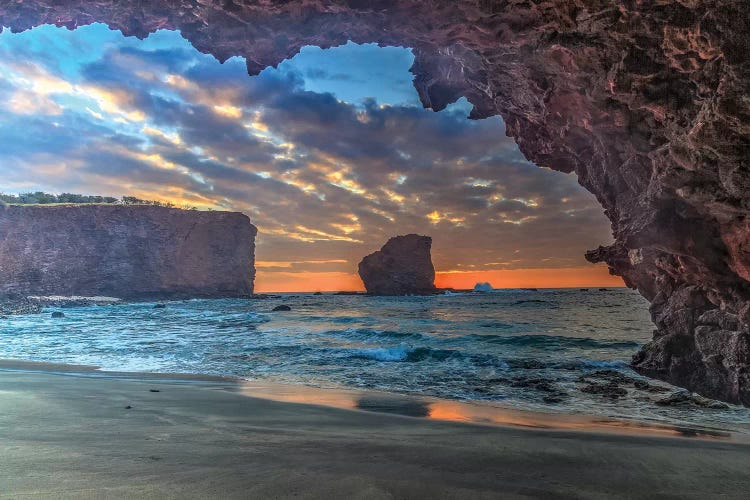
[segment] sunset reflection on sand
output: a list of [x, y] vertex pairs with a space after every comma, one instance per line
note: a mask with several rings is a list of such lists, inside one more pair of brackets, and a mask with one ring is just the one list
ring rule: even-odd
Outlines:
[[576, 415], [522, 411], [484, 404], [444, 400], [433, 398], [339, 389], [324, 389], [260, 381], [246, 381], [239, 385], [239, 392], [246, 396], [288, 403], [309, 404], [343, 409], [375, 412], [408, 417], [473, 424], [528, 428], [550, 431], [566, 431], [610, 433], [750, 442], [750, 437], [742, 434], [696, 427], [684, 427], [653, 422], [644, 422]]

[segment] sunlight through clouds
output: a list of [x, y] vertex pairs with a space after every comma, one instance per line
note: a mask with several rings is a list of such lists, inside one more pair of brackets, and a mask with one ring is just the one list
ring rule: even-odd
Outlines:
[[[389, 236], [417, 232], [434, 236], [433, 255], [437, 270], [490, 270], [581, 265], [583, 251], [609, 240], [609, 225], [595, 200], [576, 183], [576, 178], [536, 167], [526, 162], [513, 141], [505, 137], [502, 119], [466, 120], [470, 106], [464, 99], [439, 113], [422, 109], [408, 70], [414, 59], [409, 49], [350, 44], [334, 49], [305, 48], [300, 55], [249, 78], [242, 58], [231, 58], [223, 64], [191, 47], [178, 33], [160, 31], [141, 41], [95, 25], [70, 32], [43, 26], [17, 35], [5, 31], [0, 37], [0, 141], [7, 146], [0, 153], [0, 191], [40, 190], [121, 196], [125, 194], [206, 209], [246, 211], [260, 229], [257, 250], [259, 262], [297, 263], [301, 254], [306, 256], [304, 272], [354, 274], [360, 257], [380, 247]], [[39, 35], [59, 38], [65, 65], [43, 50]], [[268, 265], [269, 290], [276, 271], [303, 272], [299, 266]]]

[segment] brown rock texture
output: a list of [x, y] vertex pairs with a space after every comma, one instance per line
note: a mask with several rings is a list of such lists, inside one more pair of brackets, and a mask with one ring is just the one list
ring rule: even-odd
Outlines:
[[82, 205], [78, 206], [16, 206], [0, 207], [0, 295], [9, 296], [53, 295], [76, 296], [106, 296], [130, 299], [239, 297], [252, 294], [254, 277], [254, 239], [257, 231], [246, 216], [240, 213], [191, 211], [147, 206]]
[[602, 262], [650, 301], [656, 329], [654, 340], [634, 358], [635, 369], [711, 397], [750, 404], [750, 218], [750, 18], [745, 0], [354, 0], [234, 0], [70, 1], [29, 0], [0, 3], [0, 25], [19, 31], [47, 22], [70, 28], [97, 21], [141, 38], [159, 28], [177, 29], [199, 49], [223, 60], [235, 55], [245, 56], [250, 75], [292, 56], [304, 45], [333, 46], [350, 40], [413, 47], [415, 83], [424, 105], [438, 111], [462, 95], [474, 104], [473, 118], [500, 114], [525, 155], [540, 166], [576, 173], [581, 184], [597, 196], [612, 224], [615, 244], [589, 252], [588, 260]]
[[363, 258], [359, 265], [359, 274], [369, 294], [390, 296], [434, 294], [436, 290], [434, 285], [435, 273], [430, 254], [432, 242], [431, 237], [412, 234], [392, 238], [379, 250]]

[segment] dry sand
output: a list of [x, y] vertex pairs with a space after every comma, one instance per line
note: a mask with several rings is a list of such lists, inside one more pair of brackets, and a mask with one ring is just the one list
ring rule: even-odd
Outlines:
[[456, 423], [259, 399], [243, 395], [235, 381], [101, 376], [91, 371], [72, 372], [70, 367], [47, 365], [46, 372], [17, 371], [29, 367], [22, 363], [0, 363], [0, 452], [0, 498], [202, 498], [459, 498], [745, 498], [750, 488], [750, 446], [727, 437], [690, 438], [562, 430], [541, 430]]

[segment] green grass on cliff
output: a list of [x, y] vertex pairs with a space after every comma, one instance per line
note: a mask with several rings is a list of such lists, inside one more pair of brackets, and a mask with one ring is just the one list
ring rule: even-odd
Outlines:
[[155, 206], [169, 208], [181, 208], [187, 210], [195, 210], [196, 207], [187, 206], [177, 207], [172, 203], [149, 200], [144, 200], [130, 196], [124, 196], [120, 198], [65, 193], [57, 195], [41, 192], [35, 192], [31, 193], [11, 194], [0, 193], [0, 207], [5, 206], [70, 206], [93, 205], [114, 205], [137, 206]]

